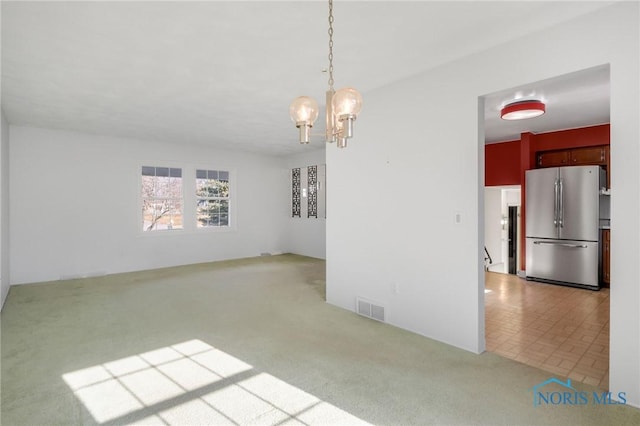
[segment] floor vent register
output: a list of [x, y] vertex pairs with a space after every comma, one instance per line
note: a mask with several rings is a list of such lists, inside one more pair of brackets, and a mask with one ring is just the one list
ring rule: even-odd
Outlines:
[[356, 312], [360, 315], [373, 319], [378, 321], [385, 322], [385, 307], [381, 305], [375, 303], [362, 298], [356, 298]]

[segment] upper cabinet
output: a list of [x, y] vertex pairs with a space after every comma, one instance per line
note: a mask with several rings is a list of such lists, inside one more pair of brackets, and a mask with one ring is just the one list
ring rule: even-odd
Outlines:
[[539, 152], [537, 155], [537, 161], [536, 163], [538, 168], [553, 167], [566, 166], [570, 165], [570, 150], [563, 150], [561, 151], [551, 151]]
[[608, 162], [609, 146], [602, 146], [579, 148], [570, 150], [571, 160], [570, 158], [571, 165], [600, 165], [607, 166]]
[[560, 150], [546, 151], [541, 151], [536, 153], [536, 167], [540, 168], [584, 165], [600, 165], [604, 167], [607, 172], [607, 187], [610, 187], [609, 182], [610, 159], [609, 150], [609, 145], [603, 145], [601, 146], [596, 146], [576, 148]]

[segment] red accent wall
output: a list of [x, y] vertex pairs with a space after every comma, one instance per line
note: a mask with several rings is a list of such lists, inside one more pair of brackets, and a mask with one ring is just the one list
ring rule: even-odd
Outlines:
[[[535, 162], [535, 152], [540, 151], [557, 150], [610, 144], [610, 124], [601, 125], [537, 134], [523, 133], [520, 140], [509, 141], [485, 145], [485, 186], [516, 185], [521, 184], [524, 173], [529, 167], [521, 169], [524, 165], [521, 155], [528, 155]], [[523, 135], [527, 135], [528, 143], [526, 147], [523, 143]], [[535, 168], [533, 161], [530, 168]], [[526, 151], [521, 154], [521, 149]], [[529, 164], [529, 159], [525, 162]]]
[[485, 186], [516, 185], [520, 185], [520, 140], [505, 142], [485, 145]]
[[606, 145], [610, 144], [610, 124], [604, 124], [595, 126], [545, 133], [534, 135], [532, 147], [531, 145], [532, 152], [565, 149], [593, 146]]

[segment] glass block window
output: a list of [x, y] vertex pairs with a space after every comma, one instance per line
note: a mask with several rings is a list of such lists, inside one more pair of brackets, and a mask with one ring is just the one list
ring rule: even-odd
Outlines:
[[301, 217], [301, 168], [293, 168], [292, 171], [292, 217]]
[[142, 176], [141, 185], [142, 211], [142, 228], [144, 232], [157, 231], [165, 231], [179, 229], [183, 229], [183, 209], [182, 168], [177, 168], [146, 166], [142, 166], [141, 172]]
[[318, 217], [317, 210], [318, 212], [318, 179], [317, 166], [307, 166], [308, 176], [308, 202], [307, 217]]
[[196, 170], [196, 216], [198, 228], [213, 227], [226, 227], [230, 226], [229, 214], [230, 202], [229, 172], [218, 170]]
[[326, 219], [326, 167], [324, 164], [293, 168], [291, 170], [291, 205], [291, 217], [304, 219], [308, 218], [315, 219]]

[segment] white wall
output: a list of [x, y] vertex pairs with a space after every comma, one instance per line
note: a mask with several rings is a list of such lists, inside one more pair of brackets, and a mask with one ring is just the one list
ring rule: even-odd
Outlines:
[[[316, 218], [305, 218], [307, 217], [295, 218], [291, 217], [291, 209], [289, 208], [288, 213], [287, 234], [286, 241], [289, 252], [317, 258], [325, 259], [326, 255], [326, 221], [323, 215]], [[286, 157], [288, 171], [293, 168], [325, 164], [325, 149], [307, 151]], [[329, 146], [327, 149], [335, 148], [335, 146]]]
[[486, 264], [491, 272], [504, 272], [504, 259], [502, 251], [502, 237], [503, 231], [501, 223], [503, 213], [502, 210], [502, 187], [485, 187], [484, 192], [484, 220], [485, 240], [484, 244], [486, 248], [491, 256], [493, 262], [490, 266], [487, 262]]
[[7, 121], [3, 110], [0, 109], [0, 309], [2, 308], [8, 294], [10, 285], [9, 262], [10, 255], [9, 244], [9, 144], [9, 125]]
[[[340, 191], [328, 191], [327, 244], [327, 302], [354, 311], [356, 295], [387, 305], [389, 323], [474, 352], [484, 351], [484, 280], [482, 256], [484, 213], [482, 196], [484, 167], [483, 131], [477, 129], [484, 120], [479, 96], [607, 63], [611, 63], [611, 157], [616, 166], [612, 175], [612, 218], [610, 391], [626, 391], [629, 403], [640, 406], [640, 289], [638, 285], [640, 249], [639, 109], [639, 59], [640, 43], [638, 2], [622, 2], [560, 25], [547, 28], [544, 32], [521, 38], [386, 87], [364, 94], [364, 109], [356, 124], [355, 138], [345, 151], [327, 150], [328, 188], [341, 187]], [[395, 293], [393, 283], [399, 283], [399, 292]], [[454, 222], [458, 213], [462, 222]]]
[[[264, 252], [282, 252], [285, 248], [287, 190], [283, 160], [279, 158], [216, 150], [210, 148], [149, 142], [60, 131], [10, 126], [11, 196], [11, 284], [56, 280], [65, 277], [132, 271], [234, 258], [257, 256]], [[176, 231], [152, 234], [142, 234], [139, 201], [139, 178], [141, 165], [171, 165], [187, 169], [204, 168], [230, 170], [235, 181], [236, 198], [232, 200], [232, 209], [237, 209], [236, 230], [213, 232], [209, 230]]]

